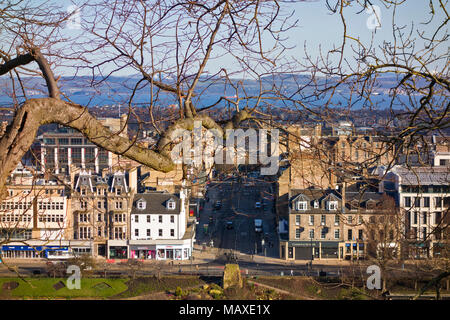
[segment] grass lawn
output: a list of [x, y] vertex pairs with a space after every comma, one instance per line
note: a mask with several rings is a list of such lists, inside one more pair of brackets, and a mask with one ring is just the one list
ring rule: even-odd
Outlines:
[[143, 277], [133, 280], [127, 281], [128, 290], [125, 291], [114, 297], [119, 299], [122, 298], [127, 298], [151, 293], [158, 292], [174, 291], [177, 287], [184, 288], [192, 287], [205, 284], [206, 282], [201, 279], [197, 276], [164, 276], [159, 281], [153, 277]]
[[[66, 285], [66, 278], [26, 278], [32, 285], [29, 284], [18, 278], [0, 278], [0, 295], [15, 298], [53, 298], [106, 298], [120, 293], [128, 289], [125, 283], [128, 279], [93, 279], [87, 278], [81, 279], [81, 288], [69, 290], [66, 286], [58, 290], [57, 290], [52, 286], [61, 281]], [[3, 283], [15, 281], [20, 285], [17, 288], [10, 290], [3, 289]], [[101, 285], [101, 283], [105, 283], [108, 285]]]

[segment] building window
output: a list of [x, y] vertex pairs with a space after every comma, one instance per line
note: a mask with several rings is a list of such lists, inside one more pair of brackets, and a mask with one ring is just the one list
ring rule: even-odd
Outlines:
[[352, 230], [353, 229], [348, 229], [348, 238], [347, 236], [348, 240], [352, 240], [353, 239]]
[[407, 207], [411, 207], [411, 197], [405, 197], [404, 200], [404, 206]]
[[100, 222], [102, 221], [102, 216], [103, 215], [99, 214], [97, 216], [97, 221]]
[[135, 229], [135, 236], [138, 237], [139, 235], [139, 229]]
[[427, 213], [425, 212], [422, 213], [423, 220], [423, 224], [427, 224]]
[[359, 230], [358, 231], [358, 238], [359, 240], [363, 240], [363, 230], [361, 229]]
[[162, 237], [163, 235], [163, 230], [161, 229], [159, 229], [159, 237]]
[[414, 205], [416, 208], [420, 207], [420, 197], [415, 197], [414, 200]]
[[175, 236], [174, 229], [170, 229], [170, 236], [173, 237]]
[[340, 237], [340, 230], [339, 229], [335, 229], [334, 236], [335, 239], [339, 239]]
[[333, 211], [337, 210], [338, 206], [337, 201], [329, 201], [328, 204], [328, 210]]
[[151, 216], [149, 215], [147, 215], [147, 223], [150, 223], [151, 221]]
[[347, 218], [348, 224], [352, 224], [353, 222], [353, 217], [352, 216], [348, 216]]
[[435, 224], [440, 224], [441, 220], [441, 212], [437, 212], [433, 213], [435, 214]]
[[295, 223], [296, 225], [300, 225], [300, 215], [296, 215], [295, 218]]
[[309, 237], [310, 239], [314, 239], [314, 229], [310, 229], [309, 233]]
[[442, 206], [442, 197], [436, 197], [434, 198], [435, 200], [435, 207], [437, 208], [441, 208]]
[[170, 222], [173, 223], [175, 222], [174, 216], [172, 214], [170, 217]]
[[422, 198], [424, 199], [424, 204], [423, 206], [427, 208], [431, 207], [430, 206], [430, 197], [426, 197]]
[[339, 215], [335, 215], [334, 223], [337, 227], [339, 225], [340, 221]]
[[314, 208], [317, 209], [319, 208], [319, 203], [316, 199], [316, 201], [314, 201]]
[[138, 201], [137, 204], [137, 208], [141, 210], [145, 209], [146, 207], [146, 202], [144, 201]]
[[170, 210], [174, 210], [175, 208], [175, 201], [171, 200], [169, 200], [167, 204], [167, 208]]
[[162, 223], [163, 221], [163, 216], [161, 215], [159, 215], [159, 223]]
[[416, 224], [418, 223], [418, 216], [417, 212], [414, 212], [413, 215], [413, 223]]
[[301, 234], [300, 229], [301, 228], [296, 228], [295, 233], [295, 238], [298, 239], [300, 238], [300, 232]]
[[314, 225], [314, 215], [310, 215], [309, 218], [309, 225]]
[[321, 225], [325, 225], [326, 223], [326, 215], [321, 215]]
[[358, 216], [358, 224], [363, 224], [363, 218], [360, 214], [360, 216]]
[[299, 211], [303, 211], [307, 210], [307, 202], [305, 201], [298, 201], [297, 204], [297, 210]]
[[139, 215], [135, 215], [135, 222], [138, 223], [139, 223]]
[[324, 228], [322, 228], [321, 233], [321, 239], [325, 239], [326, 235], [326, 229]]
[[149, 229], [146, 230], [147, 233], [147, 237], [150, 237], [151, 235], [151, 230]]

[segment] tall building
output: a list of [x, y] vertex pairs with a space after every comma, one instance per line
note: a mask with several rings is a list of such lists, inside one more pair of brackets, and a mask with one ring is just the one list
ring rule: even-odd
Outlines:
[[[57, 174], [70, 174], [71, 165], [81, 169], [90, 170], [96, 173], [101, 173], [103, 169], [110, 168], [118, 161], [119, 157], [115, 156], [110, 152], [99, 147], [92, 143], [80, 132], [72, 128], [60, 126], [55, 132], [46, 132], [37, 138], [40, 148], [40, 158], [37, 162], [37, 168], [43, 172], [48, 169]], [[123, 136], [127, 136], [126, 116], [121, 118], [98, 118], [99, 121], [113, 132]]]

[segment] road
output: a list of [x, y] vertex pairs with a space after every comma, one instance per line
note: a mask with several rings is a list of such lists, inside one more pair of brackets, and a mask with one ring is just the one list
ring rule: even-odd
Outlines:
[[[232, 252], [237, 255], [242, 254], [272, 257], [279, 257], [278, 248], [278, 238], [276, 233], [275, 218], [273, 211], [273, 200], [271, 188], [271, 184], [264, 180], [248, 180], [241, 183], [231, 181], [211, 183], [208, 188], [208, 195], [209, 199], [199, 217], [199, 226], [197, 236], [197, 242], [209, 245], [211, 240], [213, 241], [213, 246], [219, 249], [223, 254]], [[263, 233], [255, 233], [254, 219], [263, 219]], [[222, 204], [220, 210], [215, 210], [214, 206], [217, 201], [221, 201]], [[208, 223], [208, 231], [205, 235], [203, 226]], [[261, 203], [261, 208], [255, 208], [256, 201]], [[232, 223], [232, 228], [227, 228], [227, 223]]]

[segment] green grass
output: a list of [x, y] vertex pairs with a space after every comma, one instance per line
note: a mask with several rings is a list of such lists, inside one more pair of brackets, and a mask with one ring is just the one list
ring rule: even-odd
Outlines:
[[[10, 296], [13, 298], [64, 298], [68, 299], [73, 298], [106, 298], [120, 293], [127, 290], [126, 279], [93, 279], [87, 278], [81, 279], [81, 288], [71, 290], [66, 287], [56, 290], [54, 289], [53, 285], [61, 281], [67, 286], [66, 278], [28, 278], [26, 279], [29, 283], [17, 278], [0, 278], [0, 295], [6, 296]], [[6, 290], [2, 289], [3, 283], [13, 281], [19, 283], [19, 286], [13, 290]], [[110, 287], [99, 285], [101, 282], [107, 283]], [[97, 285], [97, 288], [93, 287]]]
[[197, 276], [165, 276], [158, 281], [155, 277], [143, 277], [133, 280], [127, 281], [128, 290], [125, 291], [119, 294], [116, 298], [125, 298], [148, 294], [156, 292], [160, 292], [175, 291], [178, 286], [182, 289], [186, 288], [201, 285], [206, 283]]

